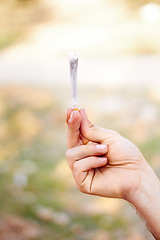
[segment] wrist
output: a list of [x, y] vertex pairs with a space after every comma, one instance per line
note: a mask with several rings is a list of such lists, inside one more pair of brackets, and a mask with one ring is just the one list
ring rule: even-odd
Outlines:
[[160, 229], [159, 225], [160, 219], [160, 182], [158, 178], [152, 168], [147, 164], [144, 170], [141, 172], [140, 177], [140, 182], [138, 187], [136, 191], [126, 199], [128, 201], [135, 207], [145, 221], [149, 229], [157, 240], [160, 240]]
[[133, 204], [133, 205], [138, 206], [142, 201], [144, 204], [145, 200], [150, 200], [157, 196], [158, 195], [159, 197], [160, 193], [160, 182], [158, 178], [152, 168], [147, 164], [143, 170], [139, 172], [139, 185], [138, 185], [136, 190], [134, 190], [126, 200]]

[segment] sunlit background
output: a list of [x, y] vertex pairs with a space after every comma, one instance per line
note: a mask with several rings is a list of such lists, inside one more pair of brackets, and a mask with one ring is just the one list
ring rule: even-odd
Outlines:
[[65, 120], [66, 108], [71, 106], [71, 97], [69, 73], [68, 51], [73, 50], [77, 51], [79, 55], [78, 78], [78, 95], [80, 107], [85, 107], [92, 122], [106, 128], [114, 129], [132, 141], [140, 148], [146, 159], [160, 178], [160, 2], [145, 0], [0, 0], [0, 7], [0, 219], [0, 240], [45, 240], [153, 240], [152, 236], [147, 230], [142, 220], [137, 216], [135, 211], [127, 202], [84, 195], [77, 190], [65, 158], [66, 144], [66, 127]]

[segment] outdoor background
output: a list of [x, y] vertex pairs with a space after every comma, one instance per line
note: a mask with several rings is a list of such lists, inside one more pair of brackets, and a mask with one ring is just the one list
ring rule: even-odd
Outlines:
[[78, 86], [79, 106], [87, 109], [90, 120], [95, 124], [115, 130], [135, 143], [140, 149], [149, 163], [160, 178], [160, 2], [145, 0], [0, 0], [0, 240], [106, 240], [149, 240], [153, 239], [133, 207], [123, 200], [107, 199], [84, 195], [77, 190], [65, 158], [66, 146], [66, 126], [65, 122], [66, 108], [71, 106], [71, 97], [69, 73], [68, 51], [76, 50], [79, 55], [78, 78]]

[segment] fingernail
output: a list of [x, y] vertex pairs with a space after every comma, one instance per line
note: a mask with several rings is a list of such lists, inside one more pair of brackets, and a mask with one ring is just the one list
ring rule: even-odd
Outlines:
[[98, 160], [102, 162], [107, 162], [107, 158], [103, 157], [99, 157]]
[[96, 147], [98, 149], [103, 150], [107, 148], [107, 145], [103, 145], [97, 144]]
[[75, 111], [72, 111], [70, 117], [68, 121], [70, 124], [73, 120], [74, 114], [73, 112]]

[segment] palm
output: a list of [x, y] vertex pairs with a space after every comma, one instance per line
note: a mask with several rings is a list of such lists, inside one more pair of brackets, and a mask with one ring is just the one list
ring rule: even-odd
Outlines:
[[123, 198], [126, 191], [131, 188], [138, 186], [139, 182], [138, 171], [141, 167], [140, 166], [145, 162], [138, 159], [143, 159], [142, 155], [136, 146], [129, 141], [118, 134], [114, 134], [114, 131], [112, 136], [100, 142], [109, 146], [109, 151], [107, 155], [108, 161], [107, 165], [100, 168], [92, 169], [88, 172], [84, 182], [83, 181], [84, 187], [88, 193], [93, 194], [99, 195], [107, 197], [118, 197]]

